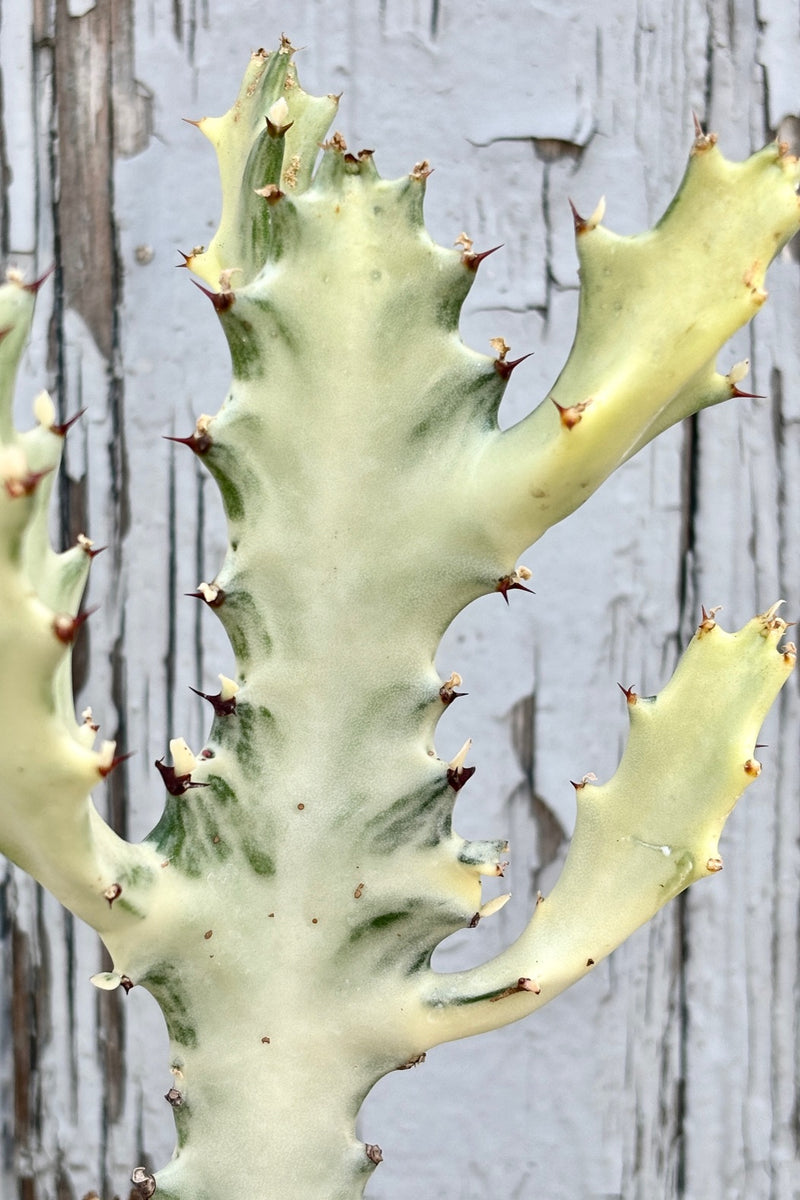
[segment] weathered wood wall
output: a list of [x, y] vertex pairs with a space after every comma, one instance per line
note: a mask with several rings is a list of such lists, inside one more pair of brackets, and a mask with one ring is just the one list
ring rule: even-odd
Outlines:
[[[80, 706], [91, 703], [104, 733], [138, 754], [114, 775], [105, 801], [118, 827], [137, 839], [153, 824], [161, 793], [151, 765], [176, 733], [200, 743], [205, 716], [186, 685], [208, 686], [231, 659], [213, 620], [181, 595], [215, 570], [223, 547], [217, 498], [193, 461], [160, 435], [189, 432], [196, 412], [213, 410], [227, 385], [226, 353], [210, 308], [175, 268], [177, 250], [207, 240], [218, 211], [213, 154], [181, 119], [227, 108], [250, 49], [290, 32], [308, 90], [344, 92], [340, 126], [354, 144], [375, 146], [380, 171], [398, 176], [424, 155], [437, 167], [429, 188], [429, 227], [445, 243], [466, 228], [480, 247], [506, 243], [483, 268], [463, 326], [466, 339], [482, 349], [496, 333], [535, 357], [515, 375], [505, 416], [510, 421], [545, 393], [569, 347], [577, 298], [569, 196], [589, 211], [605, 192], [610, 227], [629, 233], [655, 219], [681, 174], [691, 135], [691, 109], [718, 131], [729, 156], [742, 156], [776, 132], [799, 129], [800, 9], [796, 0], [496, 0], [294, 0], [0, 0], [0, 257], [37, 271], [56, 259], [59, 270], [43, 292], [20, 397], [22, 420], [36, 389], [50, 385], [64, 414], [89, 409], [70, 439], [59, 538], [83, 529], [109, 549], [94, 565], [89, 602], [102, 604], [77, 668]], [[787, 1200], [800, 1195], [798, 997], [800, 788], [798, 683], [792, 682], [766, 732], [765, 771], [730, 824], [724, 843], [726, 872], [677, 902], [576, 989], [526, 1024], [432, 1053], [424, 1066], [383, 1081], [364, 1110], [364, 1136], [385, 1150], [370, 1193], [377, 1200], [509, 1198], [671, 1200]], [[457, 815], [464, 834], [512, 837], [511, 906], [441, 953], [442, 965], [489, 954], [518, 931], [538, 886], [547, 891], [563, 858], [574, 805], [569, 777], [612, 772], [625, 732], [617, 680], [653, 692], [663, 681], [702, 604], [724, 603], [729, 627], [785, 595], [790, 615], [800, 609], [800, 303], [797, 262], [788, 251], [770, 274], [771, 303], [721, 360], [751, 357], [756, 398], [710, 412], [652, 446], [528, 556], [537, 592], [506, 607], [489, 597], [460, 619], [442, 650], [442, 669], [462, 672], [470, 695], [441, 723], [440, 754], [474, 735], [479, 777]], [[173, 1144], [160, 1019], [147, 994], [95, 994], [87, 979], [101, 964], [97, 940], [10, 868], [0, 866], [0, 1193], [4, 1200], [73, 1200], [90, 1190], [126, 1196], [131, 1165], [164, 1160]]]

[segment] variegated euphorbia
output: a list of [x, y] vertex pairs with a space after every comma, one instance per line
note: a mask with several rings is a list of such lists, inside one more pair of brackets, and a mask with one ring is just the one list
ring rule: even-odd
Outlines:
[[177, 1150], [155, 1177], [137, 1167], [135, 1186], [164, 1200], [357, 1200], [382, 1154], [354, 1134], [359, 1105], [380, 1076], [418, 1060], [429, 1047], [522, 1018], [580, 978], [672, 896], [721, 867], [717, 839], [732, 805], [759, 769], [754, 749], [760, 723], [795, 661], [776, 607], [727, 634], [708, 613], [664, 692], [647, 700], [627, 690], [632, 733], [619, 769], [607, 784], [579, 783], [577, 827], [563, 874], [514, 945], [486, 965], [444, 976], [430, 967], [432, 951], [449, 934], [496, 910], [501, 900], [481, 901], [481, 877], [502, 875], [507, 843], [464, 841], [451, 826], [454, 798], [473, 773], [468, 746], [449, 764], [435, 755], [434, 728], [461, 681], [437, 676], [433, 655], [453, 616], [479, 595], [525, 590], [530, 575], [517, 557], [653, 436], [690, 413], [737, 395], [744, 368], [716, 373], [715, 353], [764, 303], [764, 269], [799, 225], [797, 162], [778, 144], [734, 164], [698, 129], [681, 189], [655, 229], [637, 237], [617, 237], [593, 217], [575, 219], [581, 278], [580, 321], [570, 358], [549, 395], [518, 425], [501, 433], [495, 415], [514, 362], [501, 338], [489, 357], [464, 347], [458, 332], [459, 311], [483, 257], [463, 235], [451, 249], [433, 243], [422, 224], [427, 163], [392, 182], [379, 177], [370, 150], [351, 155], [339, 133], [318, 148], [338, 107], [335, 97], [313, 98], [299, 88], [288, 42], [252, 56], [238, 99], [225, 117], [198, 122], [218, 154], [223, 194], [222, 222], [210, 246], [185, 257], [216, 309], [232, 355], [232, 383], [221, 408], [184, 439], [219, 485], [230, 530], [226, 559], [196, 593], [221, 619], [236, 656], [236, 680], [222, 678], [207, 743], [197, 758], [180, 738], [159, 766], [167, 801], [154, 831], [138, 846], [124, 841], [99, 817], [89, 795], [122, 753], [111, 743], [97, 746], [91, 713], [76, 721], [70, 683], [70, 654], [93, 550], [87, 539], [59, 555], [47, 543], [47, 506], [65, 434], [46, 395], [36, 400], [34, 429], [19, 434], [10, 421], [13, 382], [31, 322], [36, 287], [12, 275], [0, 292], [0, 495], [1, 849], [99, 932], [114, 961], [97, 985], [147, 988], [160, 1003], [169, 1029]]

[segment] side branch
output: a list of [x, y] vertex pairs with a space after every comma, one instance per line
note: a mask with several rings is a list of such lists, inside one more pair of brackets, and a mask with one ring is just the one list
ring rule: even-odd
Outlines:
[[578, 810], [575, 832], [563, 871], [551, 895], [539, 902], [527, 928], [511, 948], [481, 967], [448, 975], [430, 974], [427, 992], [431, 1044], [479, 1033], [515, 1021], [551, 999], [580, 978], [671, 899], [695, 881], [723, 868], [717, 844], [725, 821], [740, 795], [761, 769], [755, 757], [755, 743], [761, 723], [796, 662], [795, 646], [777, 647], [787, 624], [775, 616], [777, 605], [733, 634], [724, 633], [707, 614], [668, 684], [657, 697], [644, 699], [625, 688], [631, 722], [630, 738], [617, 772], [606, 785], [577, 784]]
[[14, 429], [11, 418], [13, 386], [32, 318], [36, 285], [26, 285], [14, 274], [0, 290], [0, 590], [4, 614], [0, 629], [0, 745], [4, 783], [0, 797], [0, 850], [55, 894], [61, 902], [100, 931], [119, 926], [122, 913], [139, 915], [138, 892], [152, 873], [151, 850], [128, 845], [109, 828], [92, 805], [89, 794], [116, 763], [114, 743], [104, 743], [98, 752], [93, 749], [96, 730], [89, 713], [81, 726], [75, 720], [71, 688], [71, 647], [87, 614], [78, 611], [94, 550], [83, 535], [72, 549], [56, 555], [48, 541], [48, 504], [68, 425], [57, 425], [51, 398], [42, 392], [34, 402], [35, 427], [22, 435]]
[[724, 376], [714, 370], [716, 354], [732, 334], [754, 316], [766, 298], [764, 275], [769, 262], [800, 226], [799, 163], [780, 145], [769, 146], [742, 163], [727, 162], [717, 150], [714, 138], [700, 137], [695, 143], [681, 188], [655, 229], [634, 237], [618, 237], [593, 220], [576, 222], [581, 284], [578, 329], [569, 359], [546, 401], [519, 424], [498, 436], [486, 450], [478, 482], [480, 508], [494, 525], [507, 554], [515, 556], [581, 504], [619, 465], [669, 425], [702, 408], [740, 394], [735, 384], [745, 374], [741, 364]]

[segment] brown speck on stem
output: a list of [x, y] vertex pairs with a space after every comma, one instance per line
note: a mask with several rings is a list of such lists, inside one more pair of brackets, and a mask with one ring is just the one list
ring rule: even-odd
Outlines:
[[110, 909], [113, 905], [114, 901], [122, 894], [122, 888], [119, 883], [115, 882], [104, 890], [103, 895], [109, 905]]
[[203, 935], [205, 940], [209, 940], [213, 935], [213, 930], [208, 929]]
[[269, 1036], [263, 1036], [261, 1039], [261, 1043], [264, 1044], [270, 1044], [271, 1040]]
[[595, 960], [592, 958], [587, 958], [586, 962], [586, 966], [589, 967], [595, 965]]
[[476, 928], [480, 922], [481, 916], [479, 911], [476, 911], [470, 920], [468, 924], [468, 928]]
[[172, 1107], [180, 1107], [183, 1102], [182, 1094], [177, 1089], [173, 1087], [165, 1094], [165, 1098]]
[[311, 923], [315, 925], [318, 924], [318, 920], [315, 916], [315, 918], [312, 918], [312, 922]]
[[377, 1165], [383, 1161], [383, 1154], [380, 1146], [373, 1144], [367, 1144], [365, 1147], [365, 1153], [370, 1161]]
[[291, 158], [283, 173], [283, 182], [289, 188], [293, 188], [297, 186], [299, 169], [301, 164], [301, 159], [299, 154], [295, 154]]
[[305, 808], [305, 804], [301, 802], [297, 804], [297, 807], [298, 811], [303, 811]]
[[360, 882], [355, 889], [353, 894], [355, 899], [360, 899], [362, 895], [365, 886], [365, 882]]

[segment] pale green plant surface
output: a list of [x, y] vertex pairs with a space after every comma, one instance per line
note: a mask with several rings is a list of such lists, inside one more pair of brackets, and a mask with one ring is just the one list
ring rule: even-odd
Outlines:
[[11, 425], [12, 386], [31, 323], [36, 288], [13, 276], [0, 291], [0, 586], [5, 599], [0, 630], [3, 707], [0, 848], [99, 932], [114, 960], [98, 987], [145, 986], [162, 1006], [170, 1035], [178, 1151], [154, 1179], [142, 1168], [134, 1176], [140, 1191], [178, 1200], [222, 1200], [230, 1195], [356, 1200], [381, 1156], [354, 1135], [360, 1101], [382, 1075], [417, 1060], [431, 1046], [518, 1020], [579, 979], [668, 900], [721, 866], [718, 841], [726, 816], [760, 768], [754, 752], [759, 726], [796, 660], [776, 606], [729, 635], [706, 613], [671, 682], [653, 699], [626, 692], [632, 733], [618, 771], [607, 784], [579, 783], [577, 828], [563, 874], [514, 946], [483, 966], [445, 976], [429, 965], [438, 942], [498, 909], [481, 901], [481, 878], [503, 874], [505, 841], [466, 842], [451, 827], [455, 796], [470, 777], [469, 746], [448, 765], [435, 755], [434, 728], [460, 683], [436, 675], [434, 653], [452, 618], [479, 595], [526, 590], [530, 574], [517, 558], [654, 435], [700, 408], [738, 396], [743, 366], [717, 373], [716, 352], [763, 305], [766, 266], [800, 225], [797, 162], [775, 144], [740, 164], [725, 161], [712, 138], [698, 131], [680, 191], [653, 231], [622, 239], [601, 225], [602, 211], [575, 221], [582, 287], [578, 329], [570, 358], [548, 397], [518, 425], [501, 433], [495, 415], [514, 363], [500, 340], [490, 358], [462, 345], [457, 319], [482, 258], [466, 238], [454, 249], [433, 244], [422, 222], [427, 163], [394, 182], [380, 178], [369, 150], [352, 156], [337, 134], [318, 151], [337, 104], [302, 92], [285, 41], [275, 54], [254, 54], [231, 112], [198, 123], [218, 153], [224, 203], [219, 230], [208, 248], [185, 257], [213, 301], [230, 347], [234, 378], [221, 408], [185, 439], [218, 482], [229, 525], [229, 549], [216, 577], [196, 590], [222, 621], [236, 657], [236, 680], [222, 679], [208, 741], [199, 756], [174, 738], [163, 817], [141, 845], [125, 842], [99, 817], [89, 793], [118, 760], [116, 746], [96, 743], [93, 718], [75, 719], [68, 666], [93, 549], [87, 541], [56, 555], [47, 542], [47, 507], [64, 435], [46, 395], [36, 399], [36, 427], [20, 434]]

